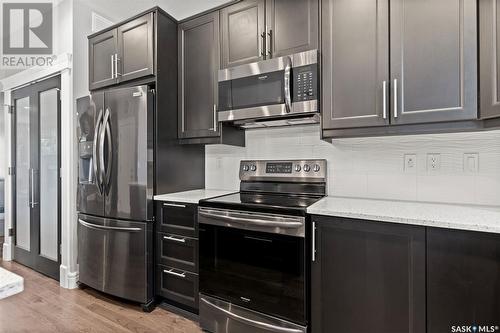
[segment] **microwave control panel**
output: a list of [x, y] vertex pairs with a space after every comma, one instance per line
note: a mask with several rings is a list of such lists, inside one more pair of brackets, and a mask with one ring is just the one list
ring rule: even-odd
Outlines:
[[318, 100], [318, 71], [317, 64], [312, 64], [293, 68], [293, 96], [292, 98], [293, 102], [297, 102], [313, 100]]

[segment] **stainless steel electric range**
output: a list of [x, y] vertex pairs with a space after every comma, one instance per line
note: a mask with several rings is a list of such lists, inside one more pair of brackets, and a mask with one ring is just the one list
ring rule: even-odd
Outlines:
[[200, 201], [198, 214], [200, 250], [200, 325], [205, 330], [216, 333], [278, 332], [293, 333], [307, 332], [310, 314], [308, 301], [309, 289], [308, 275], [311, 252], [311, 227], [306, 212], [306, 208], [326, 195], [326, 160], [288, 160], [284, 161], [241, 161], [240, 166], [240, 193]]

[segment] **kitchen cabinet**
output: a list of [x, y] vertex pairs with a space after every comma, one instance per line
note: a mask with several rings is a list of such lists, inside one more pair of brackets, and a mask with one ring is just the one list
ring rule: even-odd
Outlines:
[[220, 135], [217, 121], [218, 73], [220, 56], [219, 51], [219, 12], [214, 12], [181, 24], [178, 28], [179, 58], [179, 67], [178, 71], [180, 92], [179, 97], [179, 128], [178, 132], [179, 138], [216, 137]]
[[480, 39], [479, 48], [480, 59], [479, 63], [480, 67], [480, 114], [482, 119], [500, 117], [500, 3], [496, 0], [485, 0], [479, 2], [479, 35]]
[[[427, 307], [428, 333], [449, 332], [452, 326], [473, 325], [500, 326], [500, 235], [484, 233], [434, 228], [428, 228], [427, 233]], [[493, 332], [493, 330], [482, 330], [486, 332]]]
[[[476, 1], [430, 0], [416, 1], [396, 0], [390, 2], [390, 11], [388, 1], [365, 1], [353, 3], [339, 0], [322, 0], [323, 99], [322, 110], [324, 130], [423, 124], [472, 120], [477, 120], [477, 54]], [[417, 130], [411, 127], [405, 127], [412, 130]]]
[[107, 30], [89, 36], [89, 90], [94, 90], [116, 84], [140, 78], [154, 75], [155, 53], [154, 25], [155, 17], [155, 12], [149, 12], [119, 25], [111, 27]]
[[315, 257], [312, 262], [311, 273], [312, 296], [311, 303], [311, 328], [313, 333], [330, 332], [354, 333], [367, 332], [391, 332], [398, 333], [405, 332], [422, 333], [426, 331], [425, 284], [425, 228], [421, 227], [351, 219], [319, 216], [313, 216], [313, 246]]
[[225, 68], [305, 51], [319, 48], [319, 0], [245, 0], [221, 10], [221, 42], [222, 62], [221, 67]]
[[156, 268], [156, 278], [155, 293], [173, 305], [195, 313], [198, 313], [199, 257], [197, 211], [198, 205], [178, 202], [166, 202], [156, 201], [156, 250], [155, 256]]

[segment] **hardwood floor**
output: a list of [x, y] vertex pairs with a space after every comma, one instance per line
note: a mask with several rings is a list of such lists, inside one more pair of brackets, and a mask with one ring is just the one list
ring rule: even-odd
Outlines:
[[171, 313], [163, 309], [158, 308], [151, 313], [144, 313], [138, 305], [123, 302], [108, 297], [89, 288], [70, 290], [60, 288], [58, 282], [42, 275], [28, 268], [14, 262], [4, 262], [0, 259], [0, 266], [17, 274], [24, 277], [24, 292], [0, 301], [0, 333], [29, 332], [135, 332], [197, 333], [201, 332], [197, 324], [189, 320]]

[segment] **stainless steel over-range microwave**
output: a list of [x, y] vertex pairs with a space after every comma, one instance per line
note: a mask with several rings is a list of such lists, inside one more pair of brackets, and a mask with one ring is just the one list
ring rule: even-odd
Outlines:
[[218, 74], [218, 91], [219, 95], [218, 116], [219, 121], [245, 122], [251, 120], [275, 119], [275, 118], [307, 116], [319, 112], [319, 103], [318, 50], [313, 50], [291, 55], [220, 70]]

